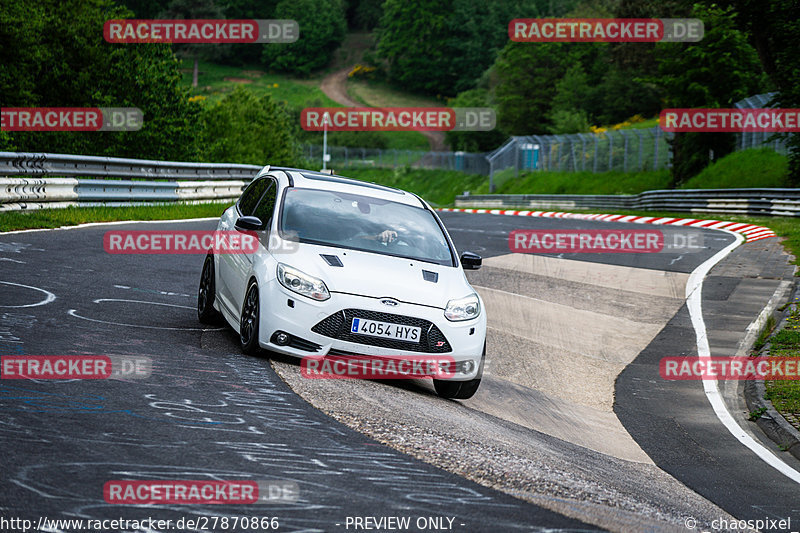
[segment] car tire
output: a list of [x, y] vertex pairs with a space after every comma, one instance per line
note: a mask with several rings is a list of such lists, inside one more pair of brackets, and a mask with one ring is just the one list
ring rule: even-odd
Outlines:
[[469, 399], [476, 393], [480, 385], [483, 373], [486, 354], [486, 344], [484, 344], [480, 365], [475, 379], [464, 381], [440, 380], [434, 379], [433, 382], [436, 392], [440, 397], [450, 399]]
[[244, 299], [240, 321], [240, 345], [243, 352], [249, 355], [255, 355], [259, 353], [260, 349], [258, 340], [259, 332], [259, 321], [260, 313], [259, 292], [257, 283], [253, 280], [248, 286]]
[[213, 256], [209, 253], [204, 261], [198, 293], [198, 298], [197, 311], [199, 322], [206, 324], [218, 324], [221, 320], [221, 315], [213, 306], [215, 299], [215, 273]]

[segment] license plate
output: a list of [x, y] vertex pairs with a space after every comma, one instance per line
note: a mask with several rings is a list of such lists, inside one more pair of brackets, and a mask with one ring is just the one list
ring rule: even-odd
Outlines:
[[416, 327], [370, 320], [359, 318], [353, 318], [351, 325], [351, 333], [402, 341], [414, 343], [419, 343], [421, 335], [421, 327]]

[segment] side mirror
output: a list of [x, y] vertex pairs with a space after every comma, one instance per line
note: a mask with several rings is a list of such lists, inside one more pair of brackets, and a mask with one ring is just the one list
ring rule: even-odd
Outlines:
[[235, 228], [240, 231], [260, 231], [264, 229], [264, 224], [258, 217], [250, 216], [243, 216], [238, 218], [235, 224]]
[[466, 251], [461, 254], [460, 259], [463, 270], [479, 270], [482, 264], [482, 257], [470, 251]]

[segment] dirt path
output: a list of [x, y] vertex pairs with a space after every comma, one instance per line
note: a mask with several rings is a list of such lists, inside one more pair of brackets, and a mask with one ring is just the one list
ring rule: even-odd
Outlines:
[[[352, 70], [352, 66], [328, 74], [321, 82], [320, 88], [324, 94], [334, 101], [342, 105], [350, 107], [361, 107], [364, 105], [351, 99], [347, 92], [347, 74]], [[433, 131], [435, 132], [424, 131], [419, 132], [428, 139], [431, 151], [446, 151], [445, 136], [443, 132]]]
[[327, 75], [322, 81], [320, 88], [325, 95], [336, 102], [345, 106], [352, 107], [358, 107], [363, 105], [349, 98], [346, 87], [347, 75], [354, 67], [350, 66]]

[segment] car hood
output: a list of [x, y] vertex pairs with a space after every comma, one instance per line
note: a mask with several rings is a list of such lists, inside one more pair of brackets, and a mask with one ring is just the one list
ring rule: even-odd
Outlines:
[[[463, 297], [474, 292], [461, 269], [421, 261], [333, 247], [303, 243], [291, 254], [275, 256], [277, 260], [323, 280], [330, 291], [379, 298], [392, 298], [402, 302], [444, 308], [450, 299]], [[322, 255], [337, 257], [343, 266], [331, 266]], [[425, 279], [435, 278], [436, 282]]]

